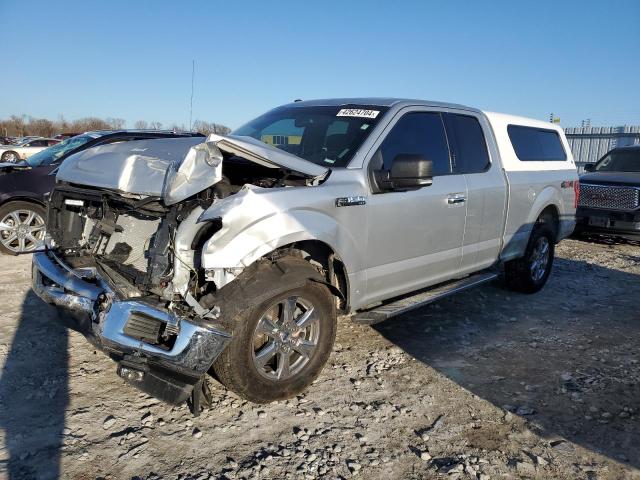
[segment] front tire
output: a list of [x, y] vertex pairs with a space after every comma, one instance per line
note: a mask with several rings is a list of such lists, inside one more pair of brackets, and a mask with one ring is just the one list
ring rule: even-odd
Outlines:
[[[310, 280], [318, 277], [318, 271], [305, 261], [294, 257], [288, 257], [278, 261], [254, 277], [248, 289], [256, 293], [257, 302], [249, 302], [248, 308], [241, 311], [231, 320], [232, 340], [214, 364], [213, 368], [216, 376], [224, 386], [247, 400], [257, 403], [265, 403], [290, 398], [301, 393], [316, 379], [330, 356], [336, 333], [336, 316], [335, 299], [327, 287], [318, 281]], [[291, 268], [297, 272], [288, 280], [277, 281], [283, 269]]]
[[538, 292], [543, 288], [547, 281], [552, 269], [555, 251], [555, 238], [553, 230], [551, 226], [548, 222], [544, 223], [540, 222], [535, 224], [531, 234], [529, 240], [524, 256], [505, 263], [505, 278], [507, 286], [513, 290], [529, 294]]
[[6, 203], [0, 207], [0, 252], [5, 254], [16, 255], [22, 253], [27, 253], [36, 249], [40, 241], [44, 240], [45, 232], [45, 218], [46, 214], [45, 209], [41, 206], [33, 203], [21, 201], [15, 201]]

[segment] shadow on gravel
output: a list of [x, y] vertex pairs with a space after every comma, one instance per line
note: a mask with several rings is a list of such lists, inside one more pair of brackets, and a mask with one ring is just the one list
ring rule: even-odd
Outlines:
[[[640, 468], [640, 324], [638, 301], [640, 297], [640, 275], [578, 261], [557, 259], [552, 276], [546, 288], [534, 295], [525, 295], [507, 291], [497, 284], [466, 292], [373, 327], [383, 336], [423, 363], [436, 370], [467, 390], [499, 407], [526, 418], [531, 429], [545, 438], [559, 455], [568, 454], [573, 449], [563, 438], [621, 462]], [[509, 444], [509, 429], [495, 429], [489, 423], [467, 428], [465, 435], [468, 445], [479, 448], [502, 449]]]
[[22, 315], [18, 326], [0, 378], [0, 427], [4, 430], [6, 447], [9, 457], [5, 465], [9, 479], [56, 479], [60, 477], [60, 462], [63, 431], [65, 427], [65, 410], [69, 400], [68, 381], [67, 330], [55, 321], [56, 312], [40, 300], [33, 292], [29, 291], [22, 306]]
[[617, 245], [623, 245], [640, 246], [640, 239], [634, 240], [621, 237], [600, 235], [582, 233], [584, 234], [574, 235], [573, 234], [572, 239], [588, 243], [608, 245], [614, 246]]

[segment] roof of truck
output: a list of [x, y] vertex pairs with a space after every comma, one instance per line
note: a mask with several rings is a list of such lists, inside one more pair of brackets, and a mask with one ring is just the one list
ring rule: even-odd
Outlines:
[[345, 98], [336, 98], [305, 100], [298, 100], [282, 106], [283, 107], [323, 106], [360, 105], [389, 107], [402, 106], [419, 105], [463, 109], [477, 112], [481, 111], [475, 108], [453, 103], [416, 99], [385, 97], [349, 97]]
[[486, 111], [482, 111], [493, 125], [498, 122], [507, 125], [511, 124], [541, 128], [550, 130], [563, 131], [559, 125], [545, 121], [525, 117], [502, 113]]

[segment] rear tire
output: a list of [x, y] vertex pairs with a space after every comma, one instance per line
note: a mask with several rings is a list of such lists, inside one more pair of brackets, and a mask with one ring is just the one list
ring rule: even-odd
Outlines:
[[509, 261], [505, 263], [505, 277], [506, 285], [512, 290], [530, 294], [540, 291], [546, 283], [551, 272], [553, 264], [555, 249], [555, 238], [553, 229], [549, 222], [538, 222], [535, 225], [530, 236], [528, 244], [523, 257]]
[[[253, 275], [249, 275], [245, 286], [240, 286], [248, 303], [247, 308], [240, 310], [230, 322], [232, 340], [213, 365], [214, 374], [225, 387], [251, 402], [264, 403], [290, 398], [302, 392], [316, 379], [330, 356], [336, 333], [336, 316], [335, 299], [325, 284], [310, 279], [319, 278], [318, 271], [304, 260], [294, 257], [286, 257], [260, 269]], [[288, 276], [283, 271], [295, 272]], [[239, 278], [233, 282], [246, 282]]]
[[17, 163], [21, 160], [17, 152], [13, 151], [7, 151], [2, 154], [1, 158], [2, 162], [11, 163]]

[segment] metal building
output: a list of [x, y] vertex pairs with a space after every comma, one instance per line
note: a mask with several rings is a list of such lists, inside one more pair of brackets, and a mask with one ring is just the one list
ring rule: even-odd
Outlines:
[[640, 126], [622, 126], [618, 127], [582, 127], [566, 128], [565, 133], [579, 171], [583, 171], [584, 164], [589, 163], [594, 163], [610, 150], [616, 147], [631, 145], [640, 144]]

